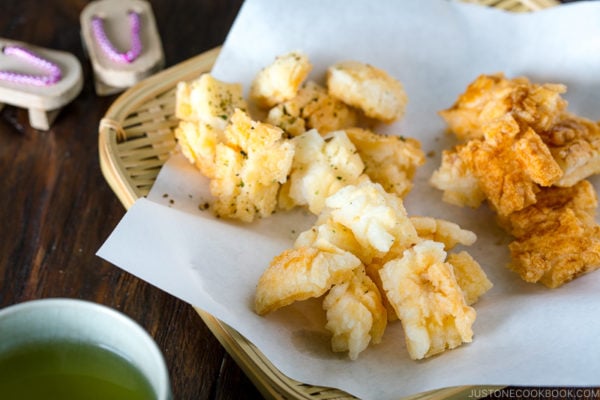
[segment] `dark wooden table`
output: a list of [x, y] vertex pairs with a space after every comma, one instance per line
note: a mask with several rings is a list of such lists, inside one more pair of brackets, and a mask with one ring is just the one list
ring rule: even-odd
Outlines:
[[[81, 94], [61, 112], [49, 131], [37, 131], [29, 126], [27, 112], [8, 105], [0, 113], [0, 307], [34, 299], [53, 297], [79, 298], [107, 305], [123, 312], [139, 322], [155, 339], [165, 355], [169, 370], [175, 399], [257, 399], [260, 394], [189, 305], [136, 278], [95, 256], [96, 252], [126, 212], [103, 178], [99, 166], [97, 139], [98, 122], [118, 95], [98, 98], [93, 89], [91, 69], [81, 45], [79, 15], [88, 2], [83, 0], [2, 0], [0, 16], [0, 37], [22, 41], [38, 46], [70, 52], [82, 62], [85, 83]], [[222, 44], [243, 0], [151, 0], [165, 53], [166, 65], [170, 66]], [[508, 392], [492, 398], [515, 398]]]
[[[27, 300], [51, 297], [64, 297], [86, 299], [118, 309], [136, 320], [154, 337], [164, 354], [170, 373], [175, 399], [257, 399], [260, 394], [189, 305], [134, 277], [97, 257], [95, 253], [126, 212], [105, 181], [99, 169], [97, 124], [117, 95], [98, 98], [93, 89], [91, 68], [81, 45], [79, 16], [88, 1], [78, 0], [1, 0], [0, 37], [73, 53], [82, 63], [85, 83], [80, 95], [61, 111], [49, 131], [37, 131], [29, 126], [27, 112], [7, 105], [0, 114], [0, 308]], [[166, 65], [170, 66], [222, 44], [243, 0], [152, 0], [152, 5], [165, 53]]]

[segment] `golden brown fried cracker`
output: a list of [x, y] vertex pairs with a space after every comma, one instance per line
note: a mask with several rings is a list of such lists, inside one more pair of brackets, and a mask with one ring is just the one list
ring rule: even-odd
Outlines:
[[564, 113], [559, 121], [548, 130], [540, 133], [544, 141], [548, 146], [553, 156], [563, 171], [563, 175], [556, 185], [566, 187], [600, 172], [600, 123], [596, 122], [568, 113]]
[[524, 124], [531, 127], [537, 132], [550, 128], [556, 121], [560, 113], [565, 110], [567, 103], [560, 95], [566, 91], [565, 85], [555, 84], [545, 84], [541, 85], [532, 83], [525, 77], [507, 79], [503, 74], [499, 73], [494, 75], [481, 75], [475, 79], [459, 97], [451, 108], [441, 111], [440, 114], [447, 123], [451, 131], [461, 139], [481, 138], [484, 134], [483, 129], [486, 125], [506, 115], [511, 115], [520, 125]]
[[464, 295], [465, 299], [467, 305], [471, 305], [477, 302], [480, 296], [487, 292], [493, 285], [479, 264], [470, 254], [465, 251], [457, 253], [448, 253], [447, 262], [453, 266], [454, 274], [459, 285]]
[[532, 129], [526, 128], [523, 132], [511, 117], [506, 117], [488, 125], [483, 139], [472, 139], [465, 145], [460, 147], [458, 155], [476, 178], [481, 189], [485, 194], [488, 201], [499, 214], [506, 215], [524, 208], [536, 202], [536, 195], [540, 185], [549, 186], [562, 177], [562, 171], [551, 155], [548, 149]]
[[512, 213], [507, 216], [499, 216], [499, 224], [515, 237], [520, 239], [554, 231], [559, 224], [560, 217], [566, 210], [571, 209], [583, 226], [593, 226], [595, 222], [594, 218], [597, 205], [597, 195], [595, 189], [589, 181], [582, 181], [569, 188], [553, 187], [544, 189], [540, 192], [536, 203], [520, 211]]
[[321, 135], [356, 125], [360, 116], [357, 111], [329, 94], [325, 88], [312, 81], [308, 81], [299, 88], [296, 96], [284, 102], [277, 104], [268, 111], [267, 122], [279, 127], [284, 130], [291, 136], [297, 136], [311, 129], [317, 129]]
[[198, 121], [208, 124], [217, 129], [224, 130], [230, 118], [236, 109], [247, 110], [247, 104], [243, 97], [242, 85], [238, 83], [230, 83], [218, 80], [208, 73], [205, 73], [195, 80], [191, 82], [179, 82], [176, 91], [176, 95], [175, 116], [179, 119], [189, 121]]
[[472, 340], [472, 325], [476, 316], [475, 310], [466, 304], [463, 293], [455, 278], [452, 266], [444, 262], [446, 254], [443, 250], [443, 244], [426, 240], [405, 251], [402, 257], [386, 263], [380, 271], [382, 282], [387, 296], [402, 323], [405, 333], [407, 348], [412, 359], [422, 359], [456, 347]]
[[250, 223], [255, 217], [265, 217], [270, 215], [275, 211], [277, 204], [277, 195], [281, 184], [285, 182], [291, 168], [294, 154], [294, 144], [282, 138], [283, 131], [271, 125], [251, 120], [247, 114], [238, 109], [231, 118], [231, 123], [224, 132], [225, 140], [217, 145], [215, 155], [215, 176], [210, 182], [211, 193], [216, 197], [215, 211], [219, 216], [239, 219]]
[[600, 267], [600, 228], [595, 221], [595, 210], [597, 206], [597, 195], [592, 185], [587, 181], [582, 181], [572, 187], [567, 188], [555, 187], [543, 189], [538, 195], [538, 202], [520, 211], [500, 219], [500, 223], [517, 239], [508, 246], [511, 252], [511, 262], [510, 267], [528, 282], [541, 282], [551, 288], [557, 287], [583, 274], [594, 270]]
[[466, 245], [471, 245], [476, 241], [477, 237], [473, 232], [463, 229], [459, 225], [449, 221], [428, 217], [412, 216], [414, 217], [410, 217], [411, 222], [415, 228], [419, 237], [425, 239], [443, 243], [446, 251], [450, 250], [459, 244]]
[[317, 249], [308, 247], [300, 247], [292, 249], [288, 249], [274, 258], [259, 280], [255, 295], [255, 310], [261, 316], [294, 302], [314, 297], [319, 297], [326, 293], [334, 284], [351, 280], [353, 276], [353, 270], [361, 265], [360, 261], [350, 253], [341, 251], [336, 253], [321, 251]]
[[362, 351], [371, 343], [375, 344], [380, 343], [387, 324], [387, 313], [382, 301], [382, 297], [377, 287], [366, 274], [364, 268], [355, 268], [353, 276], [350, 280], [334, 285], [324, 299], [322, 307], [326, 310], [327, 322], [326, 327], [333, 335], [331, 343], [333, 351], [340, 352], [348, 351], [350, 359], [355, 360]]
[[274, 62], [259, 71], [252, 83], [250, 91], [250, 98], [263, 108], [267, 108], [288, 100], [296, 96], [299, 87], [306, 78], [312, 69], [312, 65], [306, 55], [299, 51], [295, 51], [275, 57]]
[[181, 120], [174, 131], [174, 134], [182, 153], [187, 160], [196, 166], [202, 174], [210, 178], [214, 178], [215, 174], [215, 161], [216, 147], [223, 139], [223, 132], [215, 128], [208, 124], [198, 121], [185, 121]]
[[484, 201], [486, 197], [485, 193], [481, 190], [478, 179], [465, 161], [461, 158], [460, 153], [464, 146], [458, 146], [452, 150], [444, 150], [442, 154], [442, 161], [440, 166], [432, 175], [429, 181], [431, 185], [443, 191], [443, 201], [457, 206], [467, 206], [473, 208], [477, 208]]
[[280, 204], [286, 208], [306, 205], [313, 214], [320, 214], [325, 204], [325, 199], [336, 192], [341, 188], [358, 182], [364, 169], [364, 165], [354, 146], [350, 141], [344, 131], [331, 132], [327, 137], [323, 137], [315, 130], [310, 130], [290, 140], [294, 146], [295, 152], [289, 178], [280, 195]]
[[326, 199], [325, 203], [333, 220], [351, 229], [357, 241], [366, 249], [371, 249], [376, 252], [385, 253], [396, 243], [404, 243], [411, 244], [417, 241], [416, 231], [409, 219], [401, 199], [394, 195], [384, 191], [381, 185], [367, 180], [356, 185], [349, 185], [342, 188]]
[[413, 185], [412, 181], [417, 168], [425, 162], [425, 157], [418, 140], [391, 135], [383, 135], [361, 128], [349, 128], [345, 131], [357, 150], [365, 166], [365, 172], [371, 180], [382, 185], [387, 192], [394, 193], [403, 198], [411, 190]]
[[554, 231], [537, 236], [532, 236], [526, 239], [514, 241], [509, 246], [511, 253], [511, 261], [510, 268], [519, 274], [524, 281], [531, 282], [540, 282], [551, 288], [555, 288], [581, 275], [595, 270], [600, 267], [600, 226], [587, 227], [582, 226], [571, 210], [566, 210], [557, 221], [559, 224]]
[[402, 117], [408, 100], [402, 84], [383, 70], [370, 65], [356, 61], [347, 61], [337, 63], [329, 67], [327, 71], [327, 85], [329, 93], [347, 104], [361, 109], [369, 117], [387, 122], [391, 122]]

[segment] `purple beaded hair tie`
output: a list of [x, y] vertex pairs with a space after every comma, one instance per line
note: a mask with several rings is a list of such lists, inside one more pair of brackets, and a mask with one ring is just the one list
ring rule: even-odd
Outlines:
[[131, 35], [131, 48], [126, 52], [122, 53], [118, 52], [108, 38], [104, 29], [103, 18], [95, 15], [92, 19], [92, 28], [93, 34], [100, 47], [107, 56], [113, 61], [120, 63], [131, 63], [138, 58], [142, 51], [142, 44], [140, 38], [140, 15], [134, 11], [129, 11], [128, 15], [129, 19]]
[[19, 84], [24, 84], [36, 86], [50, 86], [60, 81], [62, 74], [61, 69], [55, 64], [45, 59], [31, 51], [23, 47], [15, 45], [7, 45], [2, 48], [2, 53], [9, 56], [13, 56], [21, 59], [28, 63], [48, 72], [48, 75], [38, 75], [24, 74], [11, 71], [0, 70], [0, 80], [6, 81]]

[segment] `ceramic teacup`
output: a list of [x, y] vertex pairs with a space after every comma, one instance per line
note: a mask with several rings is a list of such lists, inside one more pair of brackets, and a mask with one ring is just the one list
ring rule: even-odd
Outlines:
[[[54, 298], [30, 301], [10, 306], [0, 310], [0, 360], [12, 354], [18, 354], [19, 349], [34, 348], [50, 343], [76, 343], [82, 346], [94, 347], [109, 351], [120, 356], [136, 369], [136, 374], [141, 373], [157, 400], [171, 400], [171, 394], [168, 371], [162, 353], [152, 338], [140, 325], [124, 314], [108, 307], [88, 301], [62, 298]], [[9, 367], [11, 374], [16, 374], [19, 367], [15, 362], [14, 367]], [[79, 385], [79, 382], [73, 382], [73, 386]], [[113, 375], [119, 372], [111, 371]], [[18, 381], [17, 377], [12, 381]]]

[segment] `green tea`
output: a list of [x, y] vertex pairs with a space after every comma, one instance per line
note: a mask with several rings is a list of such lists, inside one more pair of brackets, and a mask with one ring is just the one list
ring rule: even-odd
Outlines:
[[122, 356], [106, 348], [83, 343], [63, 341], [56, 341], [23, 345], [0, 354], [0, 398], [4, 400], [121, 400], [149, 400], [157, 398], [150, 384], [141, 372]]

